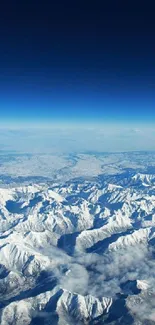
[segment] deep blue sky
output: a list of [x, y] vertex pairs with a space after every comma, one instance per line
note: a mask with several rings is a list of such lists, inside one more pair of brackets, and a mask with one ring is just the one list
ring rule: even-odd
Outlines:
[[141, 3], [113, 1], [33, 1], [8, 1], [1, 6], [0, 29], [0, 118], [6, 120], [13, 119], [18, 120], [22, 119], [31, 120], [60, 120], [67, 119], [117, 121], [155, 121], [155, 32], [154, 11], [149, 2]]

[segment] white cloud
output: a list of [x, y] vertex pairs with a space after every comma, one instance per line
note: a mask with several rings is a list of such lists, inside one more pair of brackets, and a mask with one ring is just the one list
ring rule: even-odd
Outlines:
[[0, 127], [1, 142], [12, 150], [35, 152], [79, 152], [88, 150], [104, 152], [109, 151], [120, 151], [143, 150], [155, 150], [155, 125], [137, 125], [129, 123], [130, 124], [110, 124], [106, 123], [100, 124], [85, 124], [73, 123], [71, 124], [60, 124], [26, 125], [13, 125], [8, 127], [4, 125]]

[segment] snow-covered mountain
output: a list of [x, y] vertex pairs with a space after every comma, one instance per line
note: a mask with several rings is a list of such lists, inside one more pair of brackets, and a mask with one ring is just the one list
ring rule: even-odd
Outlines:
[[155, 237], [155, 175], [138, 173], [125, 175], [103, 175], [89, 179], [79, 178], [60, 183], [51, 183], [23, 185], [8, 187], [4, 186], [0, 188], [0, 315], [1, 325], [16, 324], [20, 325], [35, 324], [58, 324], [62, 325], [83, 324], [155, 324], [153, 299], [155, 295], [154, 285], [155, 271], [154, 251]]

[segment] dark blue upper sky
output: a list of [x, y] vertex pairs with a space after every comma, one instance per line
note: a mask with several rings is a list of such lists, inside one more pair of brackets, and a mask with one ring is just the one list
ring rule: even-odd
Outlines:
[[51, 120], [55, 119], [60, 120], [67, 119], [100, 120], [153, 121], [155, 117], [155, 34], [154, 9], [149, 5], [149, 1], [144, 3], [138, 3], [114, 1], [41, 1], [13, 1], [9, 0], [1, 6], [0, 29], [0, 115], [1, 119]]

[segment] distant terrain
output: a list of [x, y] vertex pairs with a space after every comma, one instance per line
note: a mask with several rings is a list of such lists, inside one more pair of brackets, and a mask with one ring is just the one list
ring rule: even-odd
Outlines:
[[108, 324], [114, 325], [121, 324], [149, 325], [155, 323], [155, 252], [154, 248], [155, 242], [155, 152], [135, 152], [111, 153], [85, 152], [70, 154], [36, 154], [1, 151], [0, 156], [0, 324], [37, 325]]

